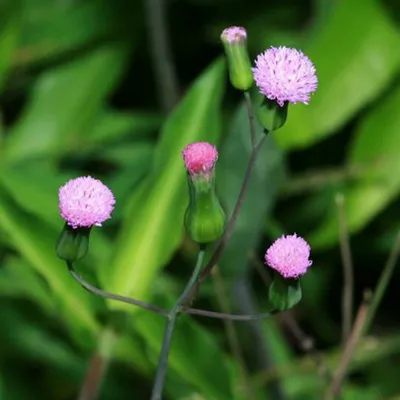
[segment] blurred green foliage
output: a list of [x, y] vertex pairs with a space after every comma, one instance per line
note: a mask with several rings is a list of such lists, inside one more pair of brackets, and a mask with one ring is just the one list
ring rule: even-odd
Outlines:
[[[207, 140], [219, 146], [218, 189], [225, 208], [232, 211], [250, 151], [249, 129], [243, 100], [228, 84], [218, 36], [224, 27], [237, 24], [247, 27], [251, 57], [271, 45], [292, 45], [303, 49], [316, 64], [320, 85], [309, 106], [297, 105], [289, 109], [288, 125], [264, 143], [236, 230], [220, 264], [221, 273], [232, 294], [232, 308], [239, 312], [255, 312], [265, 304], [267, 291], [253, 264], [262, 260], [264, 250], [279, 234], [296, 232], [311, 241], [314, 266], [303, 282], [304, 300], [293, 314], [315, 339], [329, 368], [336, 367], [340, 348], [340, 308], [342, 281], [335, 196], [343, 192], [355, 265], [355, 290], [357, 303], [365, 286], [373, 288], [399, 227], [400, 159], [400, 95], [398, 78], [400, 70], [400, 28], [396, 1], [360, 0], [288, 0], [282, 1], [166, 0], [174, 62], [180, 86], [178, 105], [169, 113], [161, 112], [144, 3], [126, 0], [2, 0], [0, 8], [0, 400], [75, 399], [92, 358], [106, 350], [111, 359], [100, 393], [100, 399], [148, 399], [160, 348], [164, 320], [158, 316], [93, 297], [76, 284], [55, 254], [55, 242], [63, 224], [57, 210], [57, 188], [70, 178], [90, 173], [106, 182], [116, 194], [117, 207], [112, 221], [92, 233], [90, 254], [76, 267], [87, 279], [102, 288], [168, 307], [181, 291], [195, 257], [196, 248], [185, 236], [182, 221], [188, 197], [180, 151], [189, 142]], [[251, 399], [243, 382], [240, 361], [232, 352], [221, 322], [182, 316], [178, 321], [170, 357], [166, 397], [170, 399]], [[256, 399], [321, 399], [322, 381], [310, 356], [299, 352], [300, 345], [279, 320], [236, 326]], [[390, 399], [400, 395], [396, 366], [400, 360], [400, 327], [398, 318], [396, 285], [400, 278], [396, 272], [373, 327], [373, 337], [365, 338], [357, 351], [342, 397], [347, 400]], [[197, 305], [219, 309], [210, 281], [204, 284]]]

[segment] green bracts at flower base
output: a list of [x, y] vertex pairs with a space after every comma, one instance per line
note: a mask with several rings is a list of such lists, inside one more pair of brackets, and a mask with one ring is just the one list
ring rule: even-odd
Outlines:
[[89, 237], [91, 228], [84, 227], [78, 228], [73, 228], [66, 223], [59, 237], [56, 248], [57, 256], [62, 259], [69, 262], [75, 262], [85, 257], [88, 251], [89, 247]]
[[279, 273], [274, 272], [273, 281], [269, 288], [269, 302], [275, 310], [282, 311], [288, 310], [294, 307], [301, 300], [302, 296], [302, 292], [300, 283], [299, 279], [286, 279], [282, 277]]
[[288, 108], [289, 102], [285, 101], [282, 107], [277, 102], [273, 100], [269, 100], [268, 98], [264, 98], [258, 110], [258, 117], [261, 124], [264, 129], [265, 133], [268, 133], [276, 130], [282, 127], [285, 123], [287, 118]]

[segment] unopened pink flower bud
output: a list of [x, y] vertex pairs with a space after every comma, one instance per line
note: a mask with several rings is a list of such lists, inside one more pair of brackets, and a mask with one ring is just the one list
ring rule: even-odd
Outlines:
[[182, 153], [186, 169], [190, 175], [194, 177], [198, 175], [203, 175], [208, 176], [212, 174], [215, 164], [218, 158], [218, 152], [215, 146], [207, 142], [195, 142], [197, 143], [192, 143], [186, 146]]
[[219, 238], [223, 233], [225, 225], [225, 214], [221, 206], [215, 190], [215, 164], [218, 158], [218, 152], [214, 145], [206, 142], [198, 142], [187, 145], [182, 153], [188, 177], [189, 197], [189, 204], [185, 214], [185, 227], [190, 237], [196, 242], [200, 244], [207, 244]]

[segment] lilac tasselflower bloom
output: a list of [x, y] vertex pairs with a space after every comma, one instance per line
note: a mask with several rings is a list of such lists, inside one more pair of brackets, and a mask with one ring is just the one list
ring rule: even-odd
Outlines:
[[284, 235], [275, 241], [268, 249], [265, 254], [265, 263], [281, 275], [284, 279], [295, 279], [305, 274], [310, 266], [312, 265], [312, 261], [309, 259], [310, 255], [310, 245], [301, 237], [294, 234], [292, 235]]
[[308, 104], [311, 94], [316, 91], [318, 84], [318, 79], [316, 75], [316, 70], [310, 59], [302, 51], [282, 46], [280, 47], [271, 47], [264, 52], [258, 55], [255, 61], [255, 67], [252, 69], [256, 85], [261, 93], [269, 99], [277, 102], [282, 107], [286, 101], [294, 104], [298, 102]]
[[68, 225], [74, 229], [81, 228], [89, 228], [93, 226], [101, 226], [107, 220], [111, 218], [111, 214], [114, 208], [115, 202], [114, 196], [110, 189], [99, 180], [88, 176], [86, 177], [78, 177], [69, 181], [59, 189], [59, 209], [61, 217], [65, 220]]

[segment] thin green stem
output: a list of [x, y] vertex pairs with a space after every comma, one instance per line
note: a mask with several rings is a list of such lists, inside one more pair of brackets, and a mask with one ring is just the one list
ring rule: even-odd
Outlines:
[[255, 123], [254, 112], [250, 94], [247, 90], [244, 94], [247, 111], [249, 120], [250, 128], [251, 144], [253, 149], [255, 146], [256, 138]]
[[373, 292], [373, 294], [366, 321], [363, 334], [367, 334], [370, 328], [376, 313], [393, 273], [395, 267], [400, 255], [400, 230], [397, 235], [393, 246], [388, 259], [382, 272], [378, 282], [376, 288]]
[[168, 315], [168, 311], [164, 309], [147, 303], [136, 299], [111, 293], [100, 289], [92, 285], [84, 280], [74, 269], [72, 263], [67, 261], [68, 270], [71, 276], [83, 287], [90, 292], [102, 297], [118, 301], [137, 306], [156, 313], [166, 316]]
[[[130, 297], [118, 295], [102, 290], [85, 281], [74, 269], [72, 263], [67, 263], [69, 273], [80, 285], [90, 292], [99, 296], [110, 299], [137, 306], [164, 316], [169, 316], [169, 311], [160, 307], [156, 306], [150, 304]], [[218, 319], [228, 319], [238, 321], [247, 321], [267, 318], [271, 316], [271, 313], [256, 314], [252, 315], [229, 314], [187, 307], [182, 307], [181, 312], [193, 315], [203, 316]]]
[[232, 214], [228, 222], [227, 227], [222, 238], [209, 261], [201, 272], [197, 280], [192, 289], [188, 292], [187, 299], [185, 299], [185, 304], [190, 304], [195, 296], [201, 283], [209, 276], [214, 266], [220, 259], [225, 248], [229, 241], [234, 229], [235, 224], [243, 204], [248, 185], [254, 168], [258, 153], [262, 146], [266, 137], [265, 133], [255, 147], [253, 147], [249, 162], [245, 174], [239, 195]]
[[242, 322], [264, 319], [269, 318], [275, 315], [277, 313], [274, 310], [266, 313], [241, 315], [242, 314], [233, 314], [223, 313], [211, 311], [192, 308], [182, 307], [182, 311], [188, 314], [209, 317], [219, 319], [224, 319], [236, 321], [244, 321]]
[[196, 264], [192, 274], [184, 290], [178, 300], [173, 307], [168, 317], [168, 320], [163, 339], [161, 352], [158, 364], [157, 371], [152, 393], [151, 400], [161, 400], [162, 396], [165, 379], [168, 363], [168, 357], [170, 349], [172, 337], [175, 325], [176, 319], [182, 308], [183, 302], [195, 283], [201, 270], [205, 253], [205, 249], [201, 248], [199, 251]]
[[338, 194], [335, 199], [338, 213], [340, 247], [343, 270], [343, 278], [344, 282], [342, 296], [342, 343], [345, 344], [349, 335], [350, 334], [353, 320], [353, 298], [354, 276], [354, 270], [350, 245], [350, 241], [346, 218], [345, 207], [345, 200], [343, 194]]

